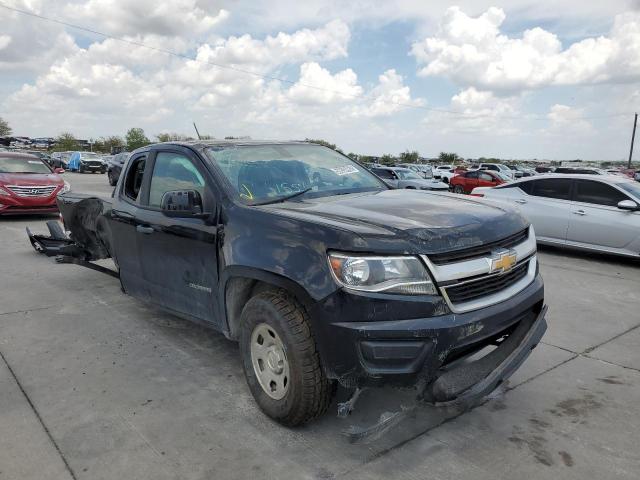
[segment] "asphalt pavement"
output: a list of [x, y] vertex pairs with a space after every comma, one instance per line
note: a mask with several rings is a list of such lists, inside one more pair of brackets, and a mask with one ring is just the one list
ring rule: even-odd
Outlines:
[[[244, 381], [237, 346], [219, 334], [154, 309], [123, 294], [116, 279], [76, 265], [61, 265], [32, 251], [24, 227], [44, 233], [46, 217], [0, 218], [1, 273], [0, 300], [0, 480], [51, 479], [379, 479], [640, 479], [640, 263], [612, 257], [541, 248], [539, 258], [546, 285], [549, 330], [539, 346], [506, 387], [495, 393], [485, 404], [469, 412], [422, 407], [378, 440], [353, 446], [340, 433], [350, 426], [371, 424], [382, 413], [411, 403], [411, 393], [372, 389], [363, 394], [352, 417], [338, 420], [335, 403], [321, 420], [301, 428], [287, 429], [266, 418], [257, 408]], [[75, 191], [108, 197], [112, 193], [104, 174], [64, 174]]]

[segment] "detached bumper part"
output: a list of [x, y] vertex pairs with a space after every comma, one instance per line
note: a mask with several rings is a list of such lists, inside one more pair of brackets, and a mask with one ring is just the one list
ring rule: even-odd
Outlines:
[[455, 405], [469, 407], [489, 394], [512, 375], [523, 363], [538, 344], [547, 328], [545, 317], [548, 308], [544, 306], [536, 317], [523, 319], [511, 334], [494, 350], [485, 356], [475, 361], [455, 367], [439, 375], [436, 380], [429, 385], [425, 392], [425, 399], [432, 401], [438, 406]]

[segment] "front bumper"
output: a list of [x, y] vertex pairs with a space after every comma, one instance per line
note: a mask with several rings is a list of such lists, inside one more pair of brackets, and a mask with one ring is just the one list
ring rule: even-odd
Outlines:
[[[480, 350], [507, 335], [513, 344], [510, 353], [503, 348], [499, 360], [493, 362], [491, 372], [496, 372], [497, 381], [502, 381], [522, 363], [546, 330], [543, 281], [537, 274], [532, 283], [515, 295], [503, 302], [480, 309], [460, 314], [451, 313], [441, 297], [423, 297], [419, 299], [410, 297], [366, 296], [338, 291], [310, 311], [327, 375], [348, 387], [377, 386], [390, 384], [410, 386], [422, 379], [426, 384], [437, 385], [437, 379], [462, 359]], [[432, 392], [436, 401], [448, 401], [448, 397]], [[515, 349], [517, 361], [504, 362]], [[490, 382], [487, 388], [495, 387], [495, 382]], [[489, 378], [482, 374], [478, 381]], [[484, 384], [477, 388], [485, 391]], [[505, 340], [500, 346], [508, 345]]]

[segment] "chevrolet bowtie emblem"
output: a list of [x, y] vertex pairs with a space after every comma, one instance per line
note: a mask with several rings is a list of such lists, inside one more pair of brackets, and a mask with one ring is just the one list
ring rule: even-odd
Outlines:
[[516, 264], [517, 260], [517, 255], [515, 251], [503, 249], [498, 251], [493, 252], [491, 260], [490, 273], [504, 273], [508, 271]]

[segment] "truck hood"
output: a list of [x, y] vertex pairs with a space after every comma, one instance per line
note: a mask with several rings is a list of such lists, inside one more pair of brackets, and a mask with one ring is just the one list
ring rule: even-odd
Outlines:
[[[485, 200], [453, 194], [411, 190], [388, 190], [377, 192], [306, 199], [271, 205], [267, 207], [284, 215], [352, 231], [364, 238], [390, 239], [388, 237], [400, 237], [413, 245], [421, 253], [437, 253], [475, 246], [501, 239], [516, 233], [527, 227], [528, 223], [515, 211]], [[388, 245], [393, 249], [393, 242]]]

